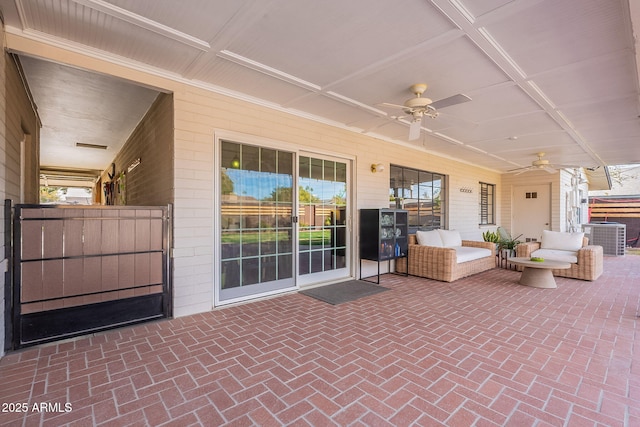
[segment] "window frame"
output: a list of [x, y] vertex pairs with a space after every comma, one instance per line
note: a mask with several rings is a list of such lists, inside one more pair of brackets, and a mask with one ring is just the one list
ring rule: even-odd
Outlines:
[[496, 184], [494, 184], [483, 182], [479, 182], [480, 189], [479, 194], [479, 226], [496, 225]]
[[[448, 221], [448, 176], [440, 173], [398, 165], [390, 164], [389, 203], [390, 208], [409, 210], [409, 233], [414, 233], [419, 230], [424, 231], [447, 227]], [[399, 174], [401, 182], [410, 181], [410, 187], [404, 188], [402, 184], [398, 185], [393, 181]], [[406, 192], [415, 192], [417, 196], [406, 197]], [[430, 197], [421, 197], [424, 191], [428, 191]], [[408, 179], [412, 174], [416, 181]], [[410, 201], [411, 207], [407, 202]]]

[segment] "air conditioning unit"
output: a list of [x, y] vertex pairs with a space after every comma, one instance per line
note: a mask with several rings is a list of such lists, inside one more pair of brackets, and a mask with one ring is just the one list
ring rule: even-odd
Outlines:
[[589, 244], [595, 245], [599, 245], [603, 247], [603, 254], [608, 255], [621, 256], [625, 255], [626, 235], [626, 224], [614, 223], [591, 223], [582, 225], [585, 235], [589, 240]]

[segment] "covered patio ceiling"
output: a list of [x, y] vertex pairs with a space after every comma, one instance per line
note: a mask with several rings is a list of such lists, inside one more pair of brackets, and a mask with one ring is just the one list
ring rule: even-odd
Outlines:
[[[634, 25], [640, 20], [636, 4], [627, 0], [403, 0], [374, 3], [366, 0], [287, 1], [157, 0], [1, 0], [6, 33], [121, 64], [399, 144], [403, 144], [501, 172], [529, 165], [541, 151], [552, 164], [591, 167], [640, 162], [639, 84]], [[42, 119], [41, 164], [50, 167], [105, 169], [155, 96], [155, 91], [27, 56], [13, 49], [20, 59]], [[429, 84], [425, 95], [436, 101], [463, 93], [472, 101], [441, 108], [436, 119], [424, 118], [419, 139], [409, 141], [409, 119], [401, 109], [385, 107], [382, 103], [402, 104], [412, 96], [409, 86], [422, 82]], [[77, 142], [108, 147], [102, 151], [76, 146]]]

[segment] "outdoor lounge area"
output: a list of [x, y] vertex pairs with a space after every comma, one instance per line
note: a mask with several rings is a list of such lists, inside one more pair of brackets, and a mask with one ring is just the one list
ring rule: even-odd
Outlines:
[[[0, 192], [4, 201], [0, 287], [0, 426], [433, 426], [640, 427], [640, 378], [637, 345], [640, 314], [640, 256], [624, 253], [640, 229], [623, 221], [640, 206], [640, 188], [616, 188], [626, 181], [640, 182], [640, 2], [555, 0], [303, 1], [12, 0], [0, 2]], [[570, 244], [548, 245], [547, 233], [584, 234]]]
[[[176, 319], [160, 321], [13, 352], [0, 360], [1, 425], [285, 425], [560, 426], [640, 426], [640, 380], [637, 326], [640, 302], [640, 257], [629, 255], [622, 257], [605, 257], [604, 274], [593, 282], [557, 277], [558, 289], [537, 289], [518, 285], [519, 272], [497, 268], [448, 283], [410, 276], [382, 275], [380, 284], [391, 290], [334, 307], [298, 292]], [[45, 412], [33, 410], [43, 403]]]

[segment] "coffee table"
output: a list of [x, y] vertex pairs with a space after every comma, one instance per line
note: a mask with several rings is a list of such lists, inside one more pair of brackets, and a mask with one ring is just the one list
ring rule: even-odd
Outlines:
[[527, 286], [539, 288], [558, 288], [554, 277], [552, 273], [552, 269], [567, 269], [571, 267], [570, 263], [561, 261], [547, 260], [540, 262], [532, 261], [527, 257], [516, 257], [507, 259], [510, 263], [524, 267], [519, 283]]

